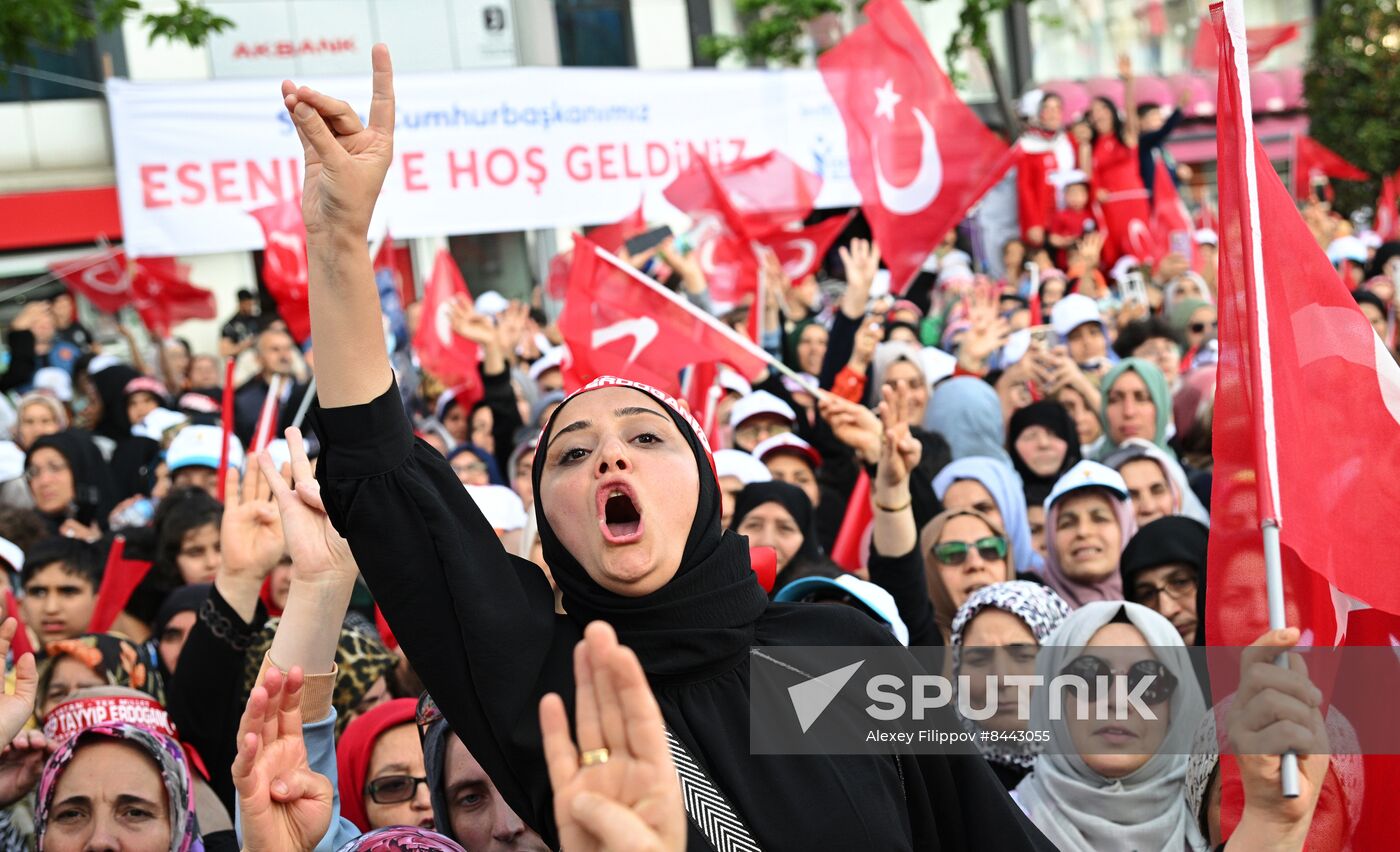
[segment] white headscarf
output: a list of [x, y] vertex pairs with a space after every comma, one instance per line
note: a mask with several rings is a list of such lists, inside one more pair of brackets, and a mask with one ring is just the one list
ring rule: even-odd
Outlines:
[[1089, 603], [1074, 611], [1042, 644], [1036, 671], [1047, 683], [1077, 657], [1096, 632], [1123, 613], [1178, 681], [1169, 703], [1169, 729], [1157, 753], [1142, 766], [1124, 777], [1109, 780], [1093, 771], [1073, 749], [1065, 720], [1050, 721], [1047, 690], [1038, 688], [1033, 697], [1030, 730], [1050, 730], [1052, 746], [1036, 758], [1032, 771], [1014, 791], [1026, 814], [1061, 852], [1097, 852], [1108, 849], [1176, 852], [1205, 850], [1206, 845], [1190, 812], [1184, 792], [1188, 756], [1197, 726], [1206, 710], [1186, 649], [1172, 623], [1148, 608], [1133, 603], [1104, 601]]

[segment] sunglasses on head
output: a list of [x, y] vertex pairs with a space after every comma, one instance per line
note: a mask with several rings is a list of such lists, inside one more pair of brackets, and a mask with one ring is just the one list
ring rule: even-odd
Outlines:
[[[1125, 675], [1129, 692], [1134, 691], [1140, 682], [1147, 677], [1154, 678], [1141, 695], [1141, 702], [1150, 706], [1162, 704], [1170, 699], [1178, 684], [1177, 678], [1158, 660], [1142, 660], [1133, 664]], [[1116, 674], [1106, 660], [1092, 655], [1083, 655], [1072, 661], [1061, 670], [1061, 675], [1072, 675], [1082, 678], [1088, 685], [1090, 701], [1099, 701], [1099, 677], [1110, 679]]]
[[1191, 323], [1188, 329], [1193, 333], [1204, 333], [1208, 328], [1211, 330], [1218, 330], [1218, 321], [1212, 321], [1208, 323], [1203, 322]]
[[949, 566], [959, 566], [965, 563], [969, 552], [975, 549], [982, 561], [993, 561], [1005, 558], [1007, 550], [1007, 541], [1002, 536], [988, 536], [973, 542], [952, 541], [939, 543], [933, 549], [933, 554], [938, 561]]

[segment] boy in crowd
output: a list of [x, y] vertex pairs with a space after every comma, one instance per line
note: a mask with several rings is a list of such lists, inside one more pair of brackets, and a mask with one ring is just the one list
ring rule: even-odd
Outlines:
[[53, 537], [40, 542], [26, 553], [21, 578], [24, 595], [20, 604], [24, 620], [37, 639], [36, 647], [42, 648], [55, 641], [75, 638], [86, 633], [93, 615], [101, 579], [102, 565], [97, 547], [75, 539]]

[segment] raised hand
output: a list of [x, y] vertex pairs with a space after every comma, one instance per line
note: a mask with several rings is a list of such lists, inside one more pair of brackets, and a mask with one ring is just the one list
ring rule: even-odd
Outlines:
[[[1330, 762], [1325, 722], [1321, 711], [1322, 695], [1308, 678], [1306, 665], [1298, 654], [1288, 654], [1289, 669], [1283, 669], [1273, 662], [1279, 653], [1297, 645], [1300, 633], [1295, 627], [1265, 633], [1242, 652], [1241, 683], [1226, 718], [1229, 741], [1236, 754], [1246, 803], [1239, 830], [1258, 828], [1277, 838], [1296, 838], [1299, 850], [1311, 821]], [[1300, 796], [1286, 799], [1281, 793], [1281, 754], [1290, 751], [1298, 755]], [[1288, 843], [1270, 843], [1269, 848], [1288, 848]]]
[[842, 300], [842, 311], [855, 320], [864, 315], [871, 288], [880, 263], [880, 250], [874, 243], [861, 239], [854, 239], [848, 247], [841, 247], [838, 252], [846, 273], [847, 287]]
[[971, 328], [962, 336], [958, 349], [959, 359], [968, 370], [979, 371], [984, 369], [988, 358], [1005, 344], [1011, 332], [1009, 324], [999, 313], [999, 297], [993, 288], [980, 284], [968, 297], [966, 302]]
[[347, 541], [335, 530], [328, 516], [299, 429], [291, 428], [285, 431], [291, 457], [290, 472], [293, 481], [291, 488], [276, 471], [267, 452], [259, 453], [258, 462], [264, 477], [270, 485], [280, 514], [286, 550], [292, 556], [292, 576], [294, 581], [326, 583], [338, 586], [353, 581], [359, 571]]
[[868, 369], [873, 360], [877, 346], [883, 340], [884, 328], [879, 318], [873, 316], [864, 320], [856, 331], [851, 355], [848, 364], [854, 371], [863, 373]]
[[305, 168], [302, 208], [308, 236], [334, 231], [366, 239], [373, 208], [391, 161], [395, 115], [392, 66], [387, 46], [380, 44], [372, 48], [373, 89], [368, 126], [363, 125], [351, 105], [305, 86], [298, 87], [290, 80], [282, 81], [282, 96], [304, 148]]
[[883, 435], [877, 476], [881, 488], [907, 487], [909, 476], [922, 458], [922, 443], [912, 435], [907, 415], [908, 409], [902, 398], [909, 391], [903, 390], [898, 393], [888, 386], [881, 389], [882, 400], [879, 406], [879, 415]]
[[832, 394], [826, 394], [818, 401], [818, 408], [821, 415], [828, 423], [837, 439], [854, 450], [863, 463], [875, 464], [880, 459], [882, 426], [876, 415], [867, 408]]
[[272, 500], [272, 489], [268, 479], [258, 467], [249, 464], [240, 484], [237, 469], [230, 468], [226, 473], [225, 506], [221, 524], [220, 537], [224, 570], [230, 574], [252, 578], [260, 585], [281, 559], [285, 551], [285, 546], [281, 516]]
[[35, 729], [21, 732], [0, 752], [0, 807], [8, 807], [26, 797], [39, 782], [45, 762], [57, 748], [57, 743], [46, 739], [41, 731]]
[[450, 325], [455, 334], [483, 346], [495, 346], [499, 344], [496, 325], [490, 317], [477, 311], [469, 298], [461, 294], [453, 298], [450, 307]]
[[[619, 644], [611, 626], [597, 620], [586, 627], [584, 640], [575, 649], [577, 747], [571, 736], [563, 701], [556, 693], [545, 696], [540, 705], [540, 722], [562, 848], [574, 852], [679, 852], [686, 847], [687, 825], [678, 779], [666, 737], [663, 718], [635, 653]], [[583, 756], [606, 755], [606, 760], [582, 766]]]
[[294, 668], [285, 676], [274, 667], [267, 670], [263, 683], [252, 690], [238, 728], [237, 755], [231, 767], [242, 821], [244, 849], [274, 852], [309, 852], [319, 843], [331, 823], [333, 788], [328, 779], [310, 769], [303, 736], [300, 703], [303, 678], [300, 668]]
[[[9, 743], [24, 727], [33, 716], [35, 707], [38, 677], [34, 654], [26, 652], [15, 662], [15, 683], [13, 692], [5, 693], [0, 686], [0, 742]], [[0, 684], [4, 678], [4, 661], [8, 656], [12, 642], [19, 628], [19, 622], [13, 617], [8, 617], [0, 625]]]

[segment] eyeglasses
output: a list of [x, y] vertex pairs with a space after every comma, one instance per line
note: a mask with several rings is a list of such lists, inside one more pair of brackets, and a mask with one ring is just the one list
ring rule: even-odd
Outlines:
[[1171, 575], [1166, 581], [1165, 585], [1160, 586], [1145, 584], [1137, 585], [1134, 590], [1134, 597], [1137, 603], [1156, 609], [1161, 593], [1165, 593], [1175, 600], [1180, 601], [1197, 591], [1197, 581], [1194, 575], [1183, 573]]
[[31, 466], [26, 468], [25, 473], [25, 478], [30, 481], [34, 480], [45, 474], [60, 475], [69, 472], [69, 467], [65, 465], [56, 463], [44, 466]]
[[753, 439], [763, 440], [780, 435], [790, 434], [794, 431], [793, 426], [786, 422], [764, 422], [751, 424], [741, 424], [736, 430], [736, 437], [744, 439], [746, 442]]
[[425, 737], [429, 728], [437, 722], [444, 718], [442, 713], [429, 693], [424, 692], [418, 700], [415, 712], [415, 721], [421, 739]]
[[1190, 331], [1197, 334], [1204, 333], [1208, 328], [1213, 331], [1218, 330], [1218, 321], [1213, 321], [1209, 323], [1200, 322], [1196, 323], [1192, 323], [1188, 326]]
[[371, 781], [367, 784], [366, 791], [373, 802], [384, 805], [401, 803], [412, 800], [419, 784], [425, 785], [429, 783], [427, 777], [416, 777], [408, 775], [395, 775], [382, 777]]
[[488, 468], [486, 464], [478, 461], [453, 465], [454, 472], [461, 473], [484, 473], [488, 472]]
[[964, 564], [970, 551], [975, 549], [982, 561], [993, 561], [1005, 558], [1007, 551], [1007, 540], [1000, 536], [988, 536], [973, 542], [952, 541], [939, 543], [933, 549], [934, 556], [941, 563], [953, 567]]
[[1170, 699], [1178, 684], [1178, 679], [1158, 660], [1142, 660], [1133, 664], [1125, 675], [1117, 675], [1107, 661], [1097, 656], [1083, 655], [1072, 661], [1061, 670], [1061, 675], [1077, 676], [1087, 683], [1091, 702], [1099, 700], [1099, 678], [1110, 678], [1116, 675], [1126, 677], [1130, 693], [1146, 678], [1153, 677], [1151, 683], [1140, 695], [1142, 702], [1150, 706], [1162, 704]]

